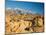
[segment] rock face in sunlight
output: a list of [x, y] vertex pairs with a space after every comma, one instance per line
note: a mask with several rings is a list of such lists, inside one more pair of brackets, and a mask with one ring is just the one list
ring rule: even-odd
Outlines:
[[37, 15], [29, 13], [31, 14], [28, 13], [27, 15], [27, 11], [25, 15], [23, 12], [23, 10], [6, 10], [6, 19], [5, 17], [6, 21], [5, 20], [6, 24], [6, 33], [11, 33], [12, 32], [17, 33], [21, 33], [34, 32], [44, 32], [44, 17], [41, 15]]

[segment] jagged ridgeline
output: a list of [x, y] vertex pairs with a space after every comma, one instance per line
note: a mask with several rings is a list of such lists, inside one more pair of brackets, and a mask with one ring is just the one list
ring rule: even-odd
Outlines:
[[12, 12], [14, 12], [16, 14], [34, 14], [41, 15], [39, 13], [33, 12], [32, 11], [28, 9], [26, 10], [27, 9], [16, 8], [10, 9], [12, 8], [6, 8], [6, 13], [7, 11], [11, 13]]

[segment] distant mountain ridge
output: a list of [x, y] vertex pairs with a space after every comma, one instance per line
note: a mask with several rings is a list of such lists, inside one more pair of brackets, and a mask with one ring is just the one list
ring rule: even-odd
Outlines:
[[33, 12], [32, 11], [27, 9], [27, 10], [19, 8], [12, 8], [14, 9], [10, 8], [6, 8], [6, 11], [15, 12], [13, 13], [20, 14], [29, 14], [40, 15], [39, 13]]

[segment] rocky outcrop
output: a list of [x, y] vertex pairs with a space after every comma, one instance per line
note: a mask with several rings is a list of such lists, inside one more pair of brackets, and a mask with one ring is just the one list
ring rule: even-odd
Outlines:
[[20, 33], [33, 32], [44, 32], [44, 17], [40, 15], [27, 14], [14, 14], [14, 11], [12, 14], [11, 12], [9, 13], [5, 12], [7, 13], [5, 20], [6, 19], [5, 23], [6, 21], [6, 32], [11, 32]]

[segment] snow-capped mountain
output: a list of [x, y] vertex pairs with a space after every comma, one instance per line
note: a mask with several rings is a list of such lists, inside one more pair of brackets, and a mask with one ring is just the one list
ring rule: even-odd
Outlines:
[[32, 12], [32, 11], [28, 9], [26, 10], [27, 9], [15, 8], [6, 8], [6, 11], [10, 11], [15, 13], [18, 14], [36, 14], [36, 12]]

